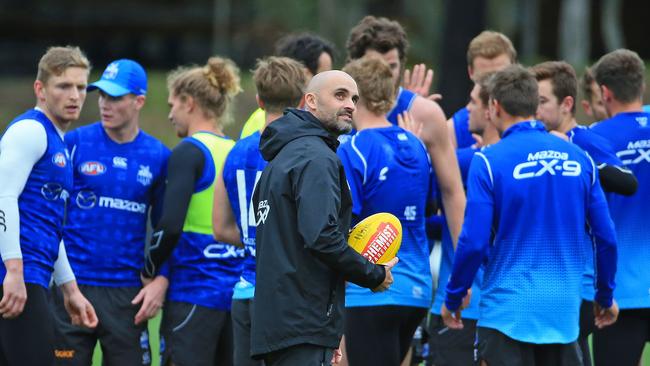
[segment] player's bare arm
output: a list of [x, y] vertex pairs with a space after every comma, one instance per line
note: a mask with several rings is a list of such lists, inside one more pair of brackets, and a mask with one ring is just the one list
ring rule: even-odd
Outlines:
[[447, 134], [451, 145], [453, 149], [457, 149], [457, 142], [455, 133], [453, 117], [449, 118], [446, 122], [447, 130]]
[[212, 222], [214, 238], [219, 241], [231, 244], [239, 247], [243, 247], [243, 243], [241, 241], [240, 232], [237, 226], [226, 190], [222, 172], [220, 172], [215, 183], [213, 210], [213, 215]]
[[79, 289], [75, 279], [60, 285], [64, 298], [64, 306], [69, 315], [73, 325], [82, 326], [88, 328], [95, 328], [99, 322], [94, 309], [90, 302], [85, 298]]
[[423, 131], [422, 136], [430, 155], [442, 195], [442, 201], [453, 242], [455, 248], [461, 229], [466, 199], [461, 180], [456, 155], [449, 139], [444, 113], [437, 103], [417, 96], [412, 109], [413, 118], [423, 122]]

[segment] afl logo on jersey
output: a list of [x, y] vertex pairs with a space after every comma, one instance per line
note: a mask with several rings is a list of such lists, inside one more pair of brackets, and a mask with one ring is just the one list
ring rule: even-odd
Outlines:
[[81, 164], [79, 168], [79, 172], [85, 175], [91, 176], [95, 176], [103, 174], [106, 172], [106, 167], [102, 163], [95, 161], [89, 161]]
[[52, 163], [57, 166], [62, 168], [66, 166], [67, 165], [67, 161], [66, 157], [63, 153], [59, 152], [55, 154], [54, 154], [52, 158]]

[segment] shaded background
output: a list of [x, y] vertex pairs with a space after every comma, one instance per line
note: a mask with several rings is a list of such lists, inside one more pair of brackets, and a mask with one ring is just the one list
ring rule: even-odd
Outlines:
[[[337, 47], [335, 66], [343, 66], [346, 56], [344, 46], [349, 29], [367, 14], [385, 16], [399, 21], [407, 31], [411, 45], [408, 55], [408, 64], [423, 62], [435, 69], [435, 90], [444, 96], [441, 105], [448, 116], [466, 103], [471, 86], [466, 73], [466, 49], [470, 40], [484, 29], [500, 30], [512, 39], [523, 63], [528, 65], [547, 59], [564, 59], [572, 63], [580, 75], [584, 67], [608, 51], [621, 47], [634, 49], [645, 59], [650, 58], [650, 43], [646, 41], [645, 14], [650, 13], [650, 2], [626, 0], [380, 0], [273, 0], [115, 0], [108, 2], [81, 0], [0, 0], [0, 129], [4, 127], [13, 117], [34, 104], [32, 85], [38, 60], [49, 45], [80, 45], [94, 65], [93, 82], [109, 61], [124, 57], [136, 59], [149, 71], [149, 99], [142, 115], [142, 127], [173, 146], [176, 142], [167, 120], [165, 77], [168, 71], [182, 64], [202, 64], [213, 54], [225, 55], [233, 59], [243, 71], [244, 93], [237, 98], [226, 132], [236, 138], [243, 123], [254, 108], [254, 88], [250, 81], [249, 71], [257, 59], [272, 52], [274, 42], [285, 33], [300, 31], [315, 32], [332, 41]], [[85, 124], [98, 118], [96, 93], [89, 93], [80, 123]]]

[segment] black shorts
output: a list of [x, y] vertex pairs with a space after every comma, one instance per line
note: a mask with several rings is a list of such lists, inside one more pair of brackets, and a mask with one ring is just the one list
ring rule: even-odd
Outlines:
[[[52, 365], [54, 361], [54, 326], [51, 313], [49, 308], [47, 290], [39, 285], [26, 283], [27, 300], [22, 313], [14, 319], [5, 319], [0, 316], [0, 365], [5, 366], [33, 366]], [[4, 293], [0, 285], [0, 299]]]
[[56, 365], [67, 366], [83, 366], [91, 364], [96, 343], [99, 339], [102, 350], [103, 365], [151, 365], [151, 355], [147, 322], [137, 325], [133, 324], [135, 316], [141, 306], [130, 303], [140, 290], [140, 287], [107, 287], [83, 285], [79, 285], [80, 290], [93, 306], [96, 312], [99, 322], [96, 329], [89, 329], [71, 324], [69, 316], [64, 307], [62, 292], [57, 288], [52, 291], [52, 304], [56, 326]]
[[390, 306], [349, 307], [345, 309], [344, 330], [346, 346], [346, 352], [350, 365], [358, 366], [363, 365], [399, 365], [406, 355], [410, 347], [414, 332], [427, 313], [428, 309], [424, 308], [405, 306]]
[[592, 334], [595, 329], [594, 317], [593, 308], [593, 302], [589, 301], [583, 300], [581, 304], [580, 313], [580, 331], [578, 341], [582, 354], [583, 358], [583, 366], [592, 366], [591, 354], [589, 346], [588, 337]]
[[325, 347], [308, 344], [300, 344], [272, 352], [264, 355], [264, 365], [269, 366], [330, 366], [333, 354], [333, 350]]
[[517, 341], [494, 329], [482, 327], [477, 327], [478, 341], [478, 355], [480, 359], [486, 362], [488, 366], [493, 365], [526, 366], [582, 366], [582, 362], [581, 351], [576, 341], [568, 344], [536, 344]]
[[260, 366], [264, 363], [260, 361], [252, 359], [250, 353], [251, 331], [251, 315], [253, 303], [253, 299], [233, 299], [232, 302], [231, 314], [233, 331], [234, 347], [233, 359], [236, 366]]
[[465, 366], [477, 364], [476, 347], [476, 320], [466, 319], [462, 319], [464, 326], [462, 330], [452, 330], [445, 326], [440, 315], [431, 315], [429, 323], [429, 334], [430, 356], [431, 364], [438, 366]]
[[643, 309], [628, 309], [620, 311], [617, 321], [613, 325], [600, 329], [595, 329], [593, 337], [593, 348], [595, 364], [599, 366], [618, 365], [637, 365], [640, 359], [646, 342], [650, 342], [650, 308]]
[[228, 366], [233, 365], [233, 341], [231, 316], [230, 312], [215, 310], [198, 305], [180, 302], [167, 301], [163, 309], [163, 316], [160, 331], [160, 339], [161, 365], [188, 366]]

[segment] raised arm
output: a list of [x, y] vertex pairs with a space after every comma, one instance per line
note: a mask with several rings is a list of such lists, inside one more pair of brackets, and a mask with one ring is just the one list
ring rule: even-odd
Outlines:
[[437, 104], [418, 96], [414, 102], [412, 113], [415, 119], [423, 121], [423, 131], [422, 136], [428, 150], [435, 172], [442, 198], [442, 203], [454, 246], [456, 246], [462, 225], [466, 201], [455, 151], [449, 139], [449, 134], [444, 114]]

